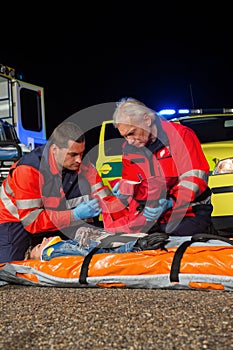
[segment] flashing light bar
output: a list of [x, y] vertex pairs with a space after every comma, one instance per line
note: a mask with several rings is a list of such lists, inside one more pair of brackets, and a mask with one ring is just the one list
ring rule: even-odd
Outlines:
[[164, 109], [162, 110], [161, 110], [156, 114], [161, 115], [165, 115], [170, 116], [176, 114], [176, 110], [174, 109]]
[[179, 109], [178, 112], [180, 114], [185, 114], [190, 113], [190, 110], [188, 109]]
[[190, 109], [177, 109], [179, 110], [173, 109], [163, 109], [161, 110], [156, 113], [160, 116], [161, 116], [165, 117], [168, 120], [173, 118], [179, 115], [179, 116], [184, 115], [188, 115], [192, 112], [191, 111]]
[[172, 116], [188, 115], [207, 114], [222, 114], [233, 113], [233, 108], [220, 108], [218, 109], [163, 109], [157, 112], [158, 115], [166, 117], [170, 119], [172, 118]]

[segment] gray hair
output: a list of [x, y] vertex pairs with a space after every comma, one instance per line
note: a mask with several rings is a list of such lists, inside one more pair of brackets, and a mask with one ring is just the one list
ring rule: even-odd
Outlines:
[[113, 121], [115, 126], [120, 123], [127, 123], [127, 120], [129, 117], [132, 122], [137, 124], [141, 122], [146, 113], [150, 118], [151, 119], [153, 123], [154, 122], [157, 116], [156, 112], [149, 108], [143, 103], [135, 99], [131, 98], [124, 98], [117, 102], [117, 106], [114, 112], [113, 117]]

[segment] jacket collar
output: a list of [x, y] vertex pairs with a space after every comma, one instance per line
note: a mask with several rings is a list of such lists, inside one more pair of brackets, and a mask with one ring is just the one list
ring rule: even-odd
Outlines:
[[50, 168], [51, 173], [54, 175], [60, 175], [61, 177], [61, 174], [58, 169], [53, 153], [51, 148], [50, 146], [48, 156], [48, 160]]

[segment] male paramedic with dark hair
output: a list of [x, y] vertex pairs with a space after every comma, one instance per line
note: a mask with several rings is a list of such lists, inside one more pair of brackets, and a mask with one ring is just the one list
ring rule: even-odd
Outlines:
[[[123, 201], [128, 201], [130, 210], [135, 208], [131, 219], [131, 230], [133, 230], [133, 221], [138, 225], [146, 221], [150, 226], [150, 232], [157, 231], [179, 236], [192, 235], [196, 233], [208, 232], [211, 226], [211, 215], [213, 208], [211, 202], [211, 192], [208, 186], [209, 165], [205, 157], [198, 139], [194, 131], [180, 124], [164, 120], [152, 110], [143, 103], [131, 98], [126, 98], [118, 102], [113, 115], [114, 124], [126, 141], [123, 145], [122, 178], [113, 188], [113, 193]], [[145, 233], [142, 226], [141, 231]]]
[[63, 239], [72, 239], [72, 232], [82, 225], [84, 219], [86, 224], [101, 213], [101, 209], [98, 201], [94, 196], [97, 191], [100, 198], [111, 194], [110, 190], [102, 184], [102, 180], [93, 164], [83, 155], [85, 150], [85, 139], [83, 131], [75, 123], [66, 121], [56, 127], [47, 143], [25, 155], [12, 166], [8, 175], [1, 186], [0, 207], [0, 262], [23, 260], [26, 251], [30, 245], [35, 245], [41, 242], [44, 237], [59, 236]]

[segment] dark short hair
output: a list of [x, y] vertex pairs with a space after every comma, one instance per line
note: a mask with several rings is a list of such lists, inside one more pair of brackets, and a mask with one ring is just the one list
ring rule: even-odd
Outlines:
[[72, 122], [65, 121], [57, 126], [54, 130], [49, 140], [51, 144], [55, 144], [60, 148], [67, 148], [69, 140], [74, 141], [80, 143], [85, 142], [85, 136], [83, 131], [76, 123]]

